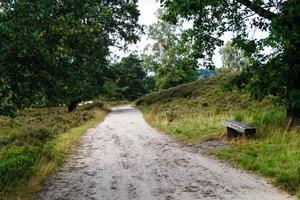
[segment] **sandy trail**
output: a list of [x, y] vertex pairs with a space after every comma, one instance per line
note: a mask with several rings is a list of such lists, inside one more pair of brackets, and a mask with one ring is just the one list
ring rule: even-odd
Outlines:
[[198, 199], [217, 200], [275, 200], [294, 199], [287, 195], [279, 192], [260, 178], [232, 168], [217, 161], [181, 148], [179, 144], [170, 139], [166, 136], [158, 133], [145, 122], [142, 115], [138, 110], [127, 106], [123, 107], [117, 107], [107, 116], [106, 120], [83, 136], [81, 146], [77, 148], [60, 170], [49, 177], [44, 186], [46, 188], [39, 195], [39, 200], [128, 200], [132, 199], [143, 200], [194, 200]]

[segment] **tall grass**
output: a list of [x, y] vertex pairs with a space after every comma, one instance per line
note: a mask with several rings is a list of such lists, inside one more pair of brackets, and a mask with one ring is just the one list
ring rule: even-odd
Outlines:
[[136, 105], [143, 111], [145, 119], [153, 126], [177, 139], [190, 143], [221, 137], [225, 135], [226, 129], [221, 125], [221, 121], [227, 119], [233, 119], [248, 124], [257, 128], [257, 134], [256, 138], [248, 139], [241, 138], [238, 140], [231, 140], [232, 148], [219, 151], [215, 153], [222, 159], [226, 159], [245, 169], [255, 171], [264, 176], [271, 177], [275, 184], [283, 188], [292, 193], [298, 193], [300, 196], [300, 131], [296, 129], [289, 129], [286, 117], [285, 107], [277, 105], [271, 96], [261, 101], [251, 100], [248, 96], [237, 91], [228, 91], [222, 90], [221, 84], [231, 79], [234, 74], [224, 74], [213, 78], [197, 81], [147, 95], [137, 100]]
[[87, 105], [72, 113], [68, 113], [65, 108], [53, 108], [31, 109], [21, 110], [15, 119], [4, 117], [0, 117], [0, 199], [34, 199], [36, 193], [40, 188], [41, 182], [54, 170], [63, 162], [67, 154], [74, 145], [79, 142], [80, 135], [85, 132], [88, 128], [100, 122], [105, 116], [107, 111], [102, 108], [96, 108], [95, 105]]

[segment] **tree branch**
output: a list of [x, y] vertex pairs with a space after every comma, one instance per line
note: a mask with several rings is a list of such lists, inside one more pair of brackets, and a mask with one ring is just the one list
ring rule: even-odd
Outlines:
[[236, 1], [242, 4], [253, 11], [254, 12], [260, 16], [269, 20], [272, 20], [273, 18], [278, 16], [278, 15], [257, 5], [253, 4], [250, 0], [238, 0]]

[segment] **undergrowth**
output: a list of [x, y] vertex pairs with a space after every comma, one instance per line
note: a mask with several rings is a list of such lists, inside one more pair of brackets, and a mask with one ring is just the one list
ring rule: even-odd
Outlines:
[[40, 188], [42, 181], [63, 162], [67, 154], [70, 150], [79, 140], [81, 134], [90, 127], [94, 125], [103, 119], [107, 111], [98, 104], [91, 104], [80, 107], [76, 112], [68, 113], [64, 107], [52, 108], [28, 109], [22, 110], [18, 112], [16, 118], [0, 117], [0, 199], [34, 199], [36, 193]]
[[256, 101], [251, 99], [245, 94], [235, 90], [231, 91], [223, 89], [226, 84], [235, 74], [228, 73], [219, 75], [215, 77], [204, 80], [200, 80], [157, 92], [149, 94], [137, 100], [135, 105], [143, 111], [145, 119], [153, 126], [179, 140], [189, 143], [191, 143], [225, 136], [226, 129], [221, 124], [221, 120], [231, 119], [243, 122], [257, 128], [257, 138], [232, 140], [232, 148], [223, 150], [215, 153], [222, 159], [226, 159], [245, 169], [255, 171], [262, 175], [272, 178], [275, 184], [294, 194], [298, 192], [298, 197], [300, 194], [300, 136], [299, 129], [289, 129], [286, 117], [286, 109], [282, 106], [276, 104], [275, 100], [271, 97], [266, 98], [261, 101]]

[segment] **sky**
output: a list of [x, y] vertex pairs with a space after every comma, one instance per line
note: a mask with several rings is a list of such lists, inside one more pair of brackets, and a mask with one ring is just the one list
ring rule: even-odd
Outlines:
[[[139, 9], [141, 14], [139, 20], [140, 24], [148, 26], [156, 22], [157, 22], [157, 18], [156, 13], [160, 6], [160, 3], [155, 0], [140, 0], [138, 4]], [[138, 43], [133, 45], [130, 45], [128, 49], [130, 52], [134, 51], [142, 53], [147, 44], [150, 44], [154, 42], [149, 39], [148, 39], [146, 35], [143, 35]], [[213, 59], [214, 62], [217, 67], [221, 67], [222, 65], [221, 57], [219, 53], [219, 49], [216, 49], [214, 58]], [[222, 37], [225, 41], [226, 41], [230, 40], [231, 36], [230, 34], [226, 34], [226, 35]], [[125, 55], [126, 55], [126, 53], [122, 53], [121, 57]]]
[[[145, 25], [148, 26], [156, 22], [157, 22], [156, 12], [160, 7], [160, 3], [155, 1], [156, 0], [139, 0], [138, 6], [140, 11], [140, 15], [139, 22], [141, 25]], [[154, 42], [149, 39], [148, 39], [146, 35], [143, 35], [138, 43], [129, 47], [129, 50], [134, 51], [142, 52], [146, 45]]]
[[[157, 18], [156, 13], [160, 6], [160, 3], [155, 0], [139, 0], [138, 6], [140, 11], [141, 16], [140, 14], [139, 22], [141, 25], [145, 25], [148, 26], [156, 22]], [[138, 43], [133, 45], [130, 45], [128, 49], [130, 51], [126, 53], [122, 52], [115, 53], [119, 56], [123, 57], [134, 51], [140, 53], [142, 53], [147, 44], [150, 44], [154, 42], [149, 39], [148, 39], [146, 35], [143, 35]], [[215, 49], [215, 54], [213, 58], [214, 63], [218, 69], [220, 67], [222, 66], [221, 54], [220, 56], [219, 52], [220, 48]], [[268, 36], [266, 35], [267, 34], [257, 30], [253, 30], [255, 34], [255, 38], [262, 38]], [[232, 36], [232, 33], [227, 33], [221, 37], [224, 41], [225, 43], [230, 40], [231, 40]]]

